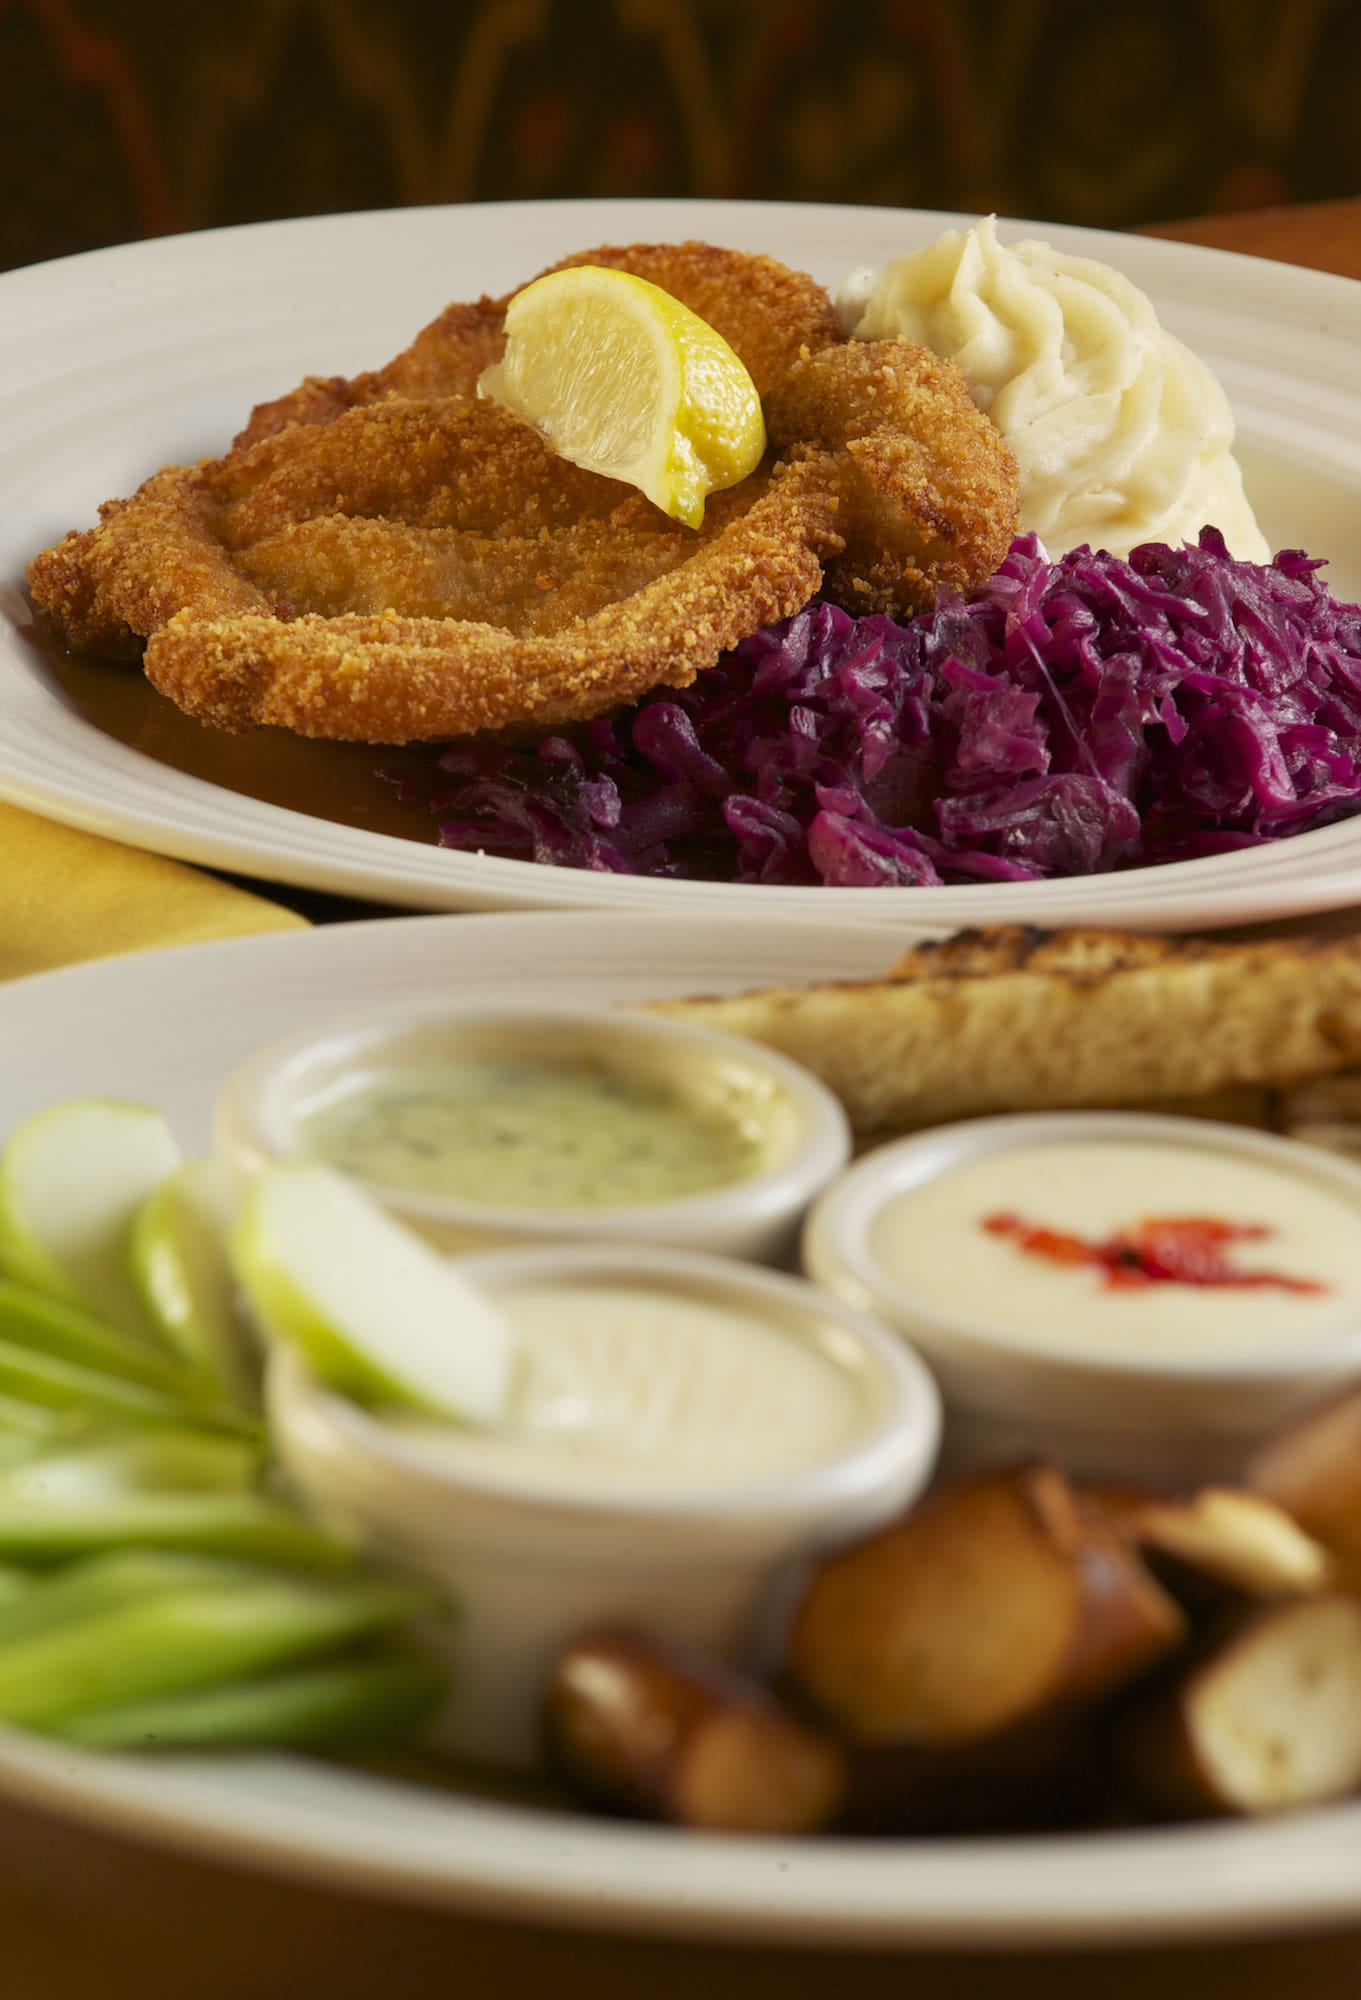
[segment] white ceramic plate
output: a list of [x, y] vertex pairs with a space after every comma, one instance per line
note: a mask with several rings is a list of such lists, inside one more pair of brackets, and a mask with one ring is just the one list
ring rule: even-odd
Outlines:
[[[703, 239], [773, 254], [836, 286], [852, 267], [921, 245], [961, 217], [884, 209], [701, 202], [589, 201], [409, 209], [241, 228], [103, 251], [0, 277], [0, 794], [60, 819], [173, 855], [275, 879], [426, 908], [601, 907], [681, 913], [736, 911], [840, 923], [918, 919], [934, 923], [1118, 921], [1133, 926], [1211, 925], [1333, 907], [1361, 899], [1361, 819], [1261, 849], [1118, 875], [1043, 883], [879, 890], [772, 888], [641, 880], [454, 853], [264, 805], [155, 762], [94, 729], [61, 697], [13, 626], [24, 615], [17, 590], [27, 558], [163, 463], [220, 451], [252, 405], [311, 373], [349, 372], [388, 359], [450, 298], [503, 292], [568, 251], [603, 241]], [[1361, 283], [1187, 246], [1054, 226], [1041, 229], [1060, 246], [1116, 263], [1153, 297], [1167, 324], [1202, 353], [1222, 378], [1236, 409], [1248, 488], [1271, 544], [1332, 556], [1331, 582], [1339, 594], [1361, 598]], [[1036, 232], [1040, 225], [1005, 223], [1004, 237]]]
[[[501, 1916], [686, 1934], [849, 1944], [1045, 1944], [1226, 1935], [1361, 1917], [1361, 1808], [1351, 1807], [1265, 1824], [1027, 1840], [803, 1843], [706, 1838], [507, 1808], [281, 1757], [157, 1761], [104, 1758], [0, 1732], [0, 1792], [110, 1829], [326, 1882]], [[909, 941], [901, 931], [846, 930], [586, 914], [400, 921], [221, 943], [94, 964], [0, 988], [0, 1133], [19, 1116], [62, 1095], [104, 1092], [154, 1100], [165, 1108], [188, 1146], [206, 1145], [211, 1098], [225, 1070], [262, 1039], [398, 995], [409, 1001], [518, 999], [549, 976], [563, 1002], [605, 1002], [794, 979], [881, 972]]]

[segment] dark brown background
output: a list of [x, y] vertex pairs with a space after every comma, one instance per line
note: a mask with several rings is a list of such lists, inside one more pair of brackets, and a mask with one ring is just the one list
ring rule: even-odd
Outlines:
[[[693, 193], [868, 201], [983, 209], [1108, 225], [1361, 192], [1361, 0], [1006, 0], [386, 0], [0, 0], [0, 267], [170, 229], [393, 202], [593, 193]], [[736, 2000], [993, 2000], [1351, 2000], [1361, 1993], [1361, 1935], [1076, 1957], [840, 1956], [603, 1939], [397, 1908], [364, 1896], [321, 1893], [143, 1847], [0, 1805], [0, 2000], [466, 2000], [637, 2000]], [[1194, 228], [1195, 238], [1360, 274], [1361, 204]]]
[[1361, 192], [1361, 0], [778, 0], [0, 0], [0, 268], [158, 232], [333, 210], [448, 200], [599, 194], [688, 194], [876, 202], [1002, 212], [1109, 226]]

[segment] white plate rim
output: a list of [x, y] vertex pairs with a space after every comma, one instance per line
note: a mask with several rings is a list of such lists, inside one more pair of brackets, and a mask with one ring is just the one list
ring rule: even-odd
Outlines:
[[[1102, 877], [1029, 884], [867, 890], [778, 888], [605, 876], [442, 850], [264, 805], [166, 769], [103, 736], [62, 705], [0, 619], [0, 796], [73, 825], [188, 860], [306, 886], [421, 908], [595, 907], [802, 917], [823, 923], [1118, 920], [1139, 927], [1225, 924], [1337, 907], [1361, 898], [1361, 819], [1298, 836], [1278, 846]], [[146, 320], [234, 274], [240, 290], [249, 274], [288, 273], [277, 325], [259, 326], [243, 303], [246, 331], [267, 346], [300, 321], [313, 356], [317, 314], [308, 292], [381, 245], [387, 258], [422, 271], [463, 247], [480, 283], [512, 282], [536, 256], [504, 248], [517, 240], [544, 247], [606, 239], [693, 235], [765, 246], [797, 261], [799, 244], [817, 245], [819, 273], [833, 281], [854, 263], [972, 219], [948, 213], [785, 203], [632, 200], [473, 204], [249, 225], [96, 251], [0, 276], [0, 435], [27, 435], [26, 451], [41, 450], [44, 402], [90, 365], [77, 330], [93, 299], [104, 304], [107, 339], [135, 307], [142, 339]], [[1361, 343], [1361, 282], [1177, 242], [1007, 220], [1004, 237], [1042, 231], [1063, 247], [1118, 263], [1174, 318], [1218, 302], [1219, 360], [1229, 386], [1270, 362], [1274, 422], [1294, 439], [1342, 430], [1361, 448], [1361, 389], [1350, 387], [1344, 363]], [[1311, 361], [1307, 377], [1273, 360], [1266, 333]], [[25, 740], [39, 719], [53, 734], [49, 755], [37, 755]], [[391, 335], [404, 341], [415, 328], [403, 320]]]
[[[497, 1917], [675, 1936], [843, 1946], [1038, 1947], [1252, 1935], [1354, 1920], [1361, 1911], [1361, 1806], [1349, 1805], [1282, 1821], [1014, 1841], [796, 1843], [722, 1840], [538, 1814], [325, 1772], [288, 1759], [188, 1760], [175, 1766], [108, 1759], [0, 1731], [0, 1794], [107, 1831], [331, 1885]], [[803, 968], [813, 977], [883, 970], [911, 940], [899, 926], [828, 932], [801, 926], [562, 913], [391, 920], [237, 939], [91, 963], [0, 987], [0, 1046], [25, 1048], [23, 1069], [0, 1080], [0, 1126], [70, 1088], [143, 1089], [163, 1078], [162, 1102], [197, 1122], [188, 1138], [200, 1143], [207, 1098], [222, 1066], [258, 1038], [352, 1006], [338, 989], [351, 982], [371, 1001], [387, 991], [511, 991], [535, 965], [553, 964], [562, 997], [604, 1000], [745, 983]], [[83, 1032], [92, 1018], [104, 1024], [99, 1047]]]

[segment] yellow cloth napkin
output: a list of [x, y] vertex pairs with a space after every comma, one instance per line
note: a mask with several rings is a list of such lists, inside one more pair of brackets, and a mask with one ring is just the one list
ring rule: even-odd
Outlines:
[[0, 803], [0, 979], [16, 977], [106, 955], [252, 933], [307, 927], [304, 919], [292, 912], [176, 862], [52, 822], [13, 806]]

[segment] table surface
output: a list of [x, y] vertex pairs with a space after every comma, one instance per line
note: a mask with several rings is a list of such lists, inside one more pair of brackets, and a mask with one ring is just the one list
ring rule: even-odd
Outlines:
[[[366, 1898], [303, 1888], [122, 1842], [16, 1808], [0, 1807], [0, 1997], [7, 2000], [307, 2000], [315, 1994], [330, 2000], [434, 2000], [446, 1992], [467, 2000], [526, 2000], [545, 1992], [555, 2000], [622, 2000], [643, 1990], [653, 2000], [703, 1992], [709, 2000], [820, 2000], [853, 1988], [857, 2000], [883, 2000], [910, 1987], [917, 2000], [968, 2000], [1006, 1988], [1020, 2000], [1085, 2000], [1094, 1993], [1117, 2000], [1156, 1993], [1160, 2000], [1266, 2000], [1294, 1990], [1312, 2000], [1338, 2000], [1361, 1992], [1361, 1935], [1260, 1942], [1230, 1947], [1015, 1957], [780, 1952], [589, 1937], [399, 1908]], [[1303, 208], [1206, 219], [1166, 226], [1152, 233], [1361, 277], [1361, 198]], [[335, 918], [347, 912], [318, 898], [316, 914]]]

